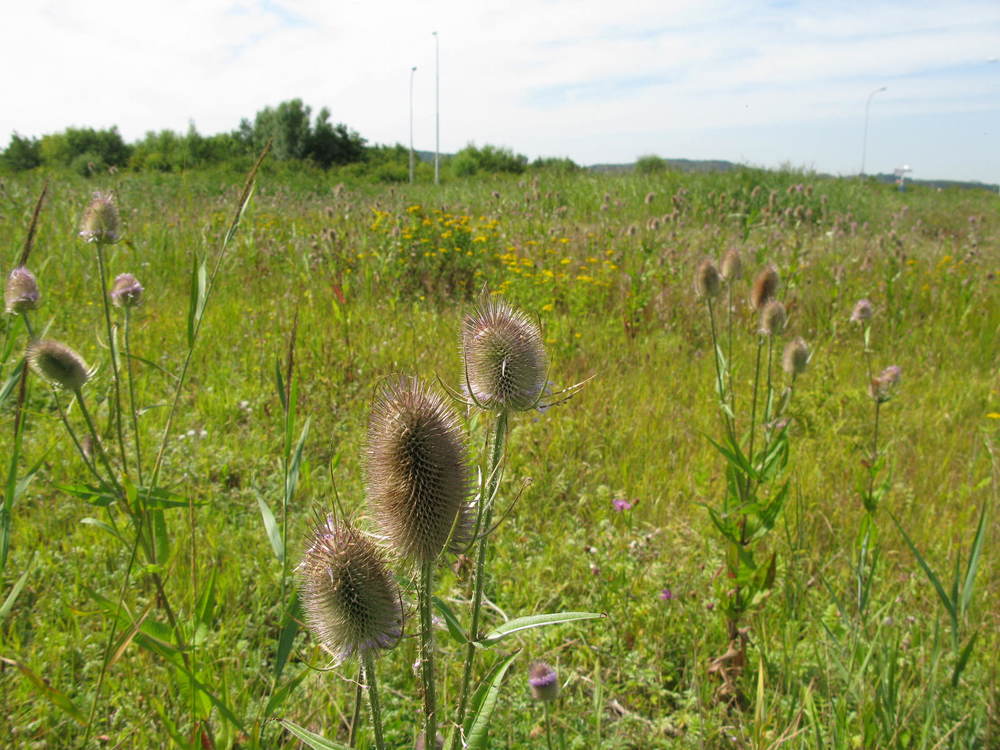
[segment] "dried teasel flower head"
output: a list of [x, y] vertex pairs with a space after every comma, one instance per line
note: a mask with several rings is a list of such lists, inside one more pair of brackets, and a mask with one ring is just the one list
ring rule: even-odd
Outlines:
[[368, 502], [383, 534], [400, 555], [423, 561], [433, 560], [447, 547], [459, 552], [470, 540], [474, 513], [470, 505], [471, 481], [463, 434], [458, 417], [447, 402], [414, 378], [400, 378], [383, 385], [377, 394], [370, 416], [365, 457]]
[[710, 299], [715, 298], [720, 293], [721, 287], [721, 278], [715, 262], [707, 258], [700, 262], [696, 270], [695, 277], [695, 290], [698, 296]]
[[27, 349], [26, 357], [33, 370], [47, 381], [71, 391], [78, 391], [87, 381], [91, 374], [81, 356], [66, 345], [52, 339], [43, 339], [32, 342]]
[[785, 329], [787, 318], [785, 306], [779, 301], [775, 300], [771, 300], [764, 307], [761, 313], [761, 322], [760, 333], [769, 336], [776, 336], [781, 334]]
[[863, 323], [868, 321], [872, 318], [874, 311], [873, 305], [869, 299], [861, 299], [854, 306], [850, 319], [851, 322]]
[[528, 681], [532, 697], [536, 700], [544, 702], [554, 701], [558, 696], [560, 687], [556, 670], [547, 663], [539, 661], [532, 664], [530, 668]]
[[756, 310], [760, 310], [771, 300], [775, 298], [779, 284], [779, 277], [777, 271], [773, 265], [768, 265], [756, 276], [752, 285], [750, 298], [751, 306]]
[[133, 307], [139, 304], [144, 291], [143, 287], [133, 274], [129, 273], [123, 273], [116, 277], [109, 295], [112, 302], [115, 306], [122, 307]]
[[738, 249], [732, 247], [724, 256], [721, 265], [721, 274], [724, 280], [731, 283], [742, 278], [743, 269], [741, 255]]
[[36, 309], [41, 297], [36, 277], [26, 267], [20, 266], [12, 270], [7, 279], [4, 296], [6, 313], [17, 314]]
[[462, 330], [462, 346], [465, 371], [463, 380], [476, 404], [486, 409], [522, 411], [537, 407], [547, 382], [547, 357], [539, 327], [522, 312], [514, 309], [500, 298], [483, 297], [474, 312], [464, 318]]
[[895, 390], [901, 379], [901, 368], [896, 365], [891, 365], [883, 370], [880, 374], [872, 379], [869, 385], [869, 393], [872, 398], [879, 403], [883, 403], [890, 400]]
[[810, 354], [807, 344], [803, 338], [797, 337], [786, 344], [783, 354], [782, 363], [784, 371], [793, 377], [803, 373], [808, 365]]
[[371, 649], [388, 649], [394, 647], [402, 637], [403, 611], [399, 590], [381, 552], [374, 543], [348, 524], [336, 522], [333, 516], [329, 516], [313, 530], [310, 544], [297, 570], [302, 602], [307, 626], [320, 645], [339, 661]]
[[88, 242], [92, 242], [100, 244], [113, 244], [118, 241], [120, 229], [120, 216], [112, 194], [98, 191], [93, 194], [92, 199], [85, 210], [81, 224], [79, 235]]

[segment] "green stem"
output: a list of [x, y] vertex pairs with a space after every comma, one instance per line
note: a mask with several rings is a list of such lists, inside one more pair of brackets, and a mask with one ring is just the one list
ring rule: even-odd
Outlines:
[[356, 687], [354, 710], [350, 727], [349, 738], [349, 748], [355, 748], [357, 740], [357, 732], [360, 725], [361, 714], [363, 699], [363, 691], [365, 675], [363, 663], [359, 668]]
[[421, 562], [421, 578], [419, 594], [419, 603], [421, 626], [420, 640], [421, 648], [421, 670], [423, 682], [424, 726], [425, 746], [433, 747], [437, 732], [436, 725], [436, 706], [434, 660], [434, 644], [431, 613], [431, 603], [433, 580], [433, 559]]
[[107, 277], [104, 256], [104, 243], [96, 243], [99, 272], [100, 295], [102, 300], [112, 367], [114, 391], [114, 419], [122, 465], [123, 473], [127, 473], [127, 462], [123, 428], [121, 414], [120, 374], [118, 366], [116, 339], [112, 323], [110, 307], [106, 282]]
[[500, 470], [505, 448], [508, 413], [504, 410], [498, 413], [497, 417], [490, 461], [487, 467], [485, 494], [480, 499], [485, 506], [483, 513], [483, 521], [479, 528], [480, 538], [477, 558], [469, 635], [469, 642], [467, 646], [462, 685], [457, 716], [457, 728], [453, 736], [452, 749], [458, 748], [467, 709], [469, 693], [478, 637], [480, 614], [485, 583], [488, 537], [492, 520], [494, 501], [500, 477]]
[[366, 687], [368, 693], [376, 750], [385, 750], [386, 745], [383, 734], [380, 705], [374, 660], [373, 649], [368, 648], [363, 651], [362, 660], [362, 670]]
[[128, 380], [130, 409], [135, 447], [136, 469], [139, 486], [143, 485], [143, 479], [140, 438], [138, 423], [138, 416], [133, 365], [131, 353], [130, 332], [130, 324], [131, 312], [129, 307], [125, 307], [124, 320], [124, 339]]
[[95, 450], [109, 476], [110, 480], [119, 496], [124, 502], [128, 511], [131, 515], [133, 510], [129, 504], [127, 495], [119, 482], [98, 434], [95, 424], [86, 406], [81, 390], [77, 388], [74, 393], [91, 435]]
[[735, 445], [735, 428], [732, 421], [732, 415], [726, 412], [727, 397], [722, 364], [720, 360], [720, 353], [713, 307], [711, 298], [706, 298], [710, 321], [713, 352], [716, 374], [716, 381], [718, 396], [726, 429], [731, 442]]
[[551, 735], [551, 727], [550, 714], [548, 705], [548, 701], [543, 701], [543, 705], [545, 724], [546, 736], [547, 750], [553, 750]]
[[[758, 336], [758, 342], [755, 363], [755, 370], [752, 397], [752, 402], [750, 426], [749, 447], [747, 459], [752, 467], [754, 464], [754, 447], [756, 428], [756, 414], [760, 375], [759, 373], [761, 356], [764, 340], [763, 336]], [[742, 499], [744, 503], [748, 502], [751, 488], [752, 477], [749, 474], [747, 477], [745, 497]]]

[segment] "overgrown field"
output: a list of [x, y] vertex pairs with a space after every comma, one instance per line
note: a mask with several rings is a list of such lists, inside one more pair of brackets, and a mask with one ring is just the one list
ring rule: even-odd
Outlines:
[[[553, 746], [569, 748], [734, 747], [891, 748], [988, 748], [1000, 745], [1000, 507], [1000, 202], [989, 192], [896, 191], [874, 183], [752, 170], [716, 175], [532, 175], [518, 179], [394, 187], [335, 184], [320, 174], [275, 173], [264, 169], [237, 233], [220, 256], [243, 183], [239, 175], [52, 177], [28, 263], [43, 294], [30, 325], [73, 348], [97, 370], [81, 392], [113, 461], [138, 431], [147, 484], [169, 418], [156, 503], [141, 515], [98, 491], [59, 414], [83, 435], [84, 417], [72, 395], [29, 375], [23, 399], [16, 370], [30, 337], [20, 315], [1, 320], [0, 459], [8, 501], [9, 554], [0, 581], [0, 692], [0, 746], [15, 748], [130, 747], [299, 747], [280, 718], [346, 744], [355, 700], [356, 661], [325, 672], [331, 658], [288, 618], [298, 564], [316, 519], [339, 505], [365, 528], [363, 450], [373, 394], [388, 376], [405, 374], [463, 389], [459, 330], [484, 287], [541, 322], [554, 391], [591, 378], [575, 397], [550, 408], [511, 413], [498, 517], [510, 507], [491, 539], [484, 630], [518, 616], [561, 610], [602, 612], [606, 618], [522, 631], [478, 656], [476, 677], [519, 648], [493, 714], [488, 747], [547, 747], [543, 710], [528, 692], [528, 666], [538, 659], [555, 666], [563, 690], [550, 709]], [[789, 322], [779, 344], [801, 335], [812, 354], [787, 409], [786, 498], [771, 528], [754, 543], [768, 581], [740, 622], [746, 658], [724, 692], [717, 660], [730, 650], [728, 547], [714, 518], [727, 492], [727, 458], [712, 444], [725, 434], [709, 317], [693, 283], [698, 263], [736, 248], [745, 277], [732, 283], [732, 387], [747, 413], [760, 325], [748, 301], [753, 274], [773, 263]], [[77, 235], [92, 190], [113, 190], [124, 221], [120, 242], [105, 246], [107, 279], [131, 271], [144, 287], [143, 303], [130, 312], [128, 361], [133, 371], [138, 418], [116, 425], [114, 377], [94, 246]], [[407, 602], [406, 638], [378, 660], [387, 747], [411, 747], [422, 725], [413, 567], [394, 565]], [[0, 217], [4, 277], [17, 265], [43, 177], [31, 173], [1, 182]], [[441, 621], [437, 633], [438, 702], [455, 704], [465, 651]], [[450, 554], [439, 566], [435, 593], [465, 622], [472, 574]], [[874, 427], [869, 361], [875, 375], [894, 364], [902, 372]], [[472, 457], [485, 466], [489, 416], [463, 406]], [[204, 259], [208, 279], [221, 258], [197, 331], [198, 264]], [[849, 318], [862, 297], [873, 303], [867, 360], [862, 325]], [[193, 353], [175, 408], [170, 400], [192, 339]], [[22, 402], [23, 442], [14, 454], [15, 413]], [[728, 285], [714, 304], [717, 321], [726, 320]], [[124, 348], [121, 310], [114, 309], [117, 347]], [[775, 365], [775, 394], [781, 394], [787, 376]], [[373, 746], [365, 719], [356, 744]], [[135, 544], [136, 517], [150, 546]]]

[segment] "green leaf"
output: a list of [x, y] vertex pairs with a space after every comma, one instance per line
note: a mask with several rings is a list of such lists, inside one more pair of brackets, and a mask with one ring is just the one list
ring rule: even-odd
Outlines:
[[326, 739], [290, 721], [282, 719], [279, 723], [287, 729], [292, 734], [307, 745], [315, 750], [349, 750], [348, 746], [343, 744]]
[[291, 603], [285, 614], [283, 626], [279, 636], [274, 670], [275, 680], [279, 679], [290, 655], [295, 638], [300, 629], [299, 622], [303, 618], [297, 592], [293, 594]]
[[466, 644], [469, 642], [455, 614], [443, 600], [436, 596], [432, 596], [432, 602], [441, 614], [445, 622], [450, 635], [460, 644]]
[[258, 495], [257, 500], [259, 508], [268, 538], [279, 563], [284, 561], [284, 544], [282, 538], [280, 529], [272, 512], [263, 497]]
[[959, 612], [964, 615], [967, 610], [972, 598], [975, 580], [978, 570], [980, 558], [985, 537], [987, 505], [984, 503], [971, 549], [964, 582], [959, 603]]
[[979, 634], [978, 629], [968, 641], [966, 645], [961, 652], [957, 660], [953, 670], [952, 681], [952, 686], [957, 687], [962, 673], [967, 665], [969, 659], [971, 655]]
[[265, 720], [281, 707], [294, 690], [299, 686], [306, 676], [310, 673], [310, 669], [302, 669], [296, 676], [292, 678], [283, 685], [270, 696], [264, 710], [264, 716]]
[[0, 407], [8, 399], [20, 380], [21, 374], [25, 366], [25, 360], [22, 358], [11, 373], [0, 390]]
[[274, 371], [275, 375], [275, 385], [282, 408], [283, 412], [287, 412], [286, 396], [280, 358], [276, 358]]
[[480, 642], [487, 646], [491, 646], [509, 636], [520, 631], [569, 622], [596, 619], [606, 617], [604, 613], [584, 612], [561, 612], [521, 617], [513, 619], [499, 626], [484, 636]]
[[23, 573], [14, 584], [10, 592], [0, 608], [0, 624], [4, 621], [11, 611], [16, 600], [20, 594], [27, 581], [33, 566], [35, 557], [33, 552]]
[[952, 622], [953, 634], [957, 634], [958, 630], [958, 625], [957, 612], [955, 606], [946, 593], [940, 583], [937, 577], [922, 556], [909, 536], [894, 515], [890, 511], [889, 516], [900, 532], [908, 546], [914, 555], [918, 563], [937, 592], [945, 608], [949, 614]]
[[12, 659], [0, 657], [0, 662], [17, 668], [29, 681], [39, 693], [43, 695], [71, 718], [81, 725], [86, 725], [86, 717], [66, 695], [54, 688], [28, 667], [22, 663]]
[[79, 523], [96, 527], [105, 531], [118, 540], [123, 546], [128, 547], [127, 543], [117, 530], [106, 522], [90, 517], [84, 517]]
[[207, 585], [203, 587], [199, 596], [196, 611], [196, 618], [198, 622], [208, 628], [212, 627], [212, 622], [216, 607], [216, 600], [215, 593], [217, 572], [217, 568], [213, 567], [211, 571]]
[[502, 681], [507, 671], [520, 652], [516, 651], [496, 664], [477, 689], [472, 697], [470, 714], [467, 720], [466, 741], [465, 748], [472, 750], [479, 748], [485, 748], [488, 737], [488, 725], [497, 702]]
[[304, 447], [309, 431], [312, 418], [308, 418], [305, 423], [295, 448], [289, 469], [286, 488], [286, 498], [289, 499], [293, 496], [297, 485]]

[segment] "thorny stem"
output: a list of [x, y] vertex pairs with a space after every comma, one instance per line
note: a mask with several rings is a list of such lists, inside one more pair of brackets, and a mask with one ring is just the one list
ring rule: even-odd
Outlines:
[[124, 320], [124, 339], [129, 390], [130, 409], [133, 431], [133, 439], [135, 444], [136, 464], [136, 469], [139, 486], [143, 484], [140, 436], [138, 424], [138, 414], [135, 394], [134, 375], [131, 352], [130, 335], [130, 323], [131, 311], [129, 307], [125, 307]]
[[373, 649], [368, 648], [363, 650], [362, 661], [362, 670], [369, 700], [376, 750], [385, 750], [385, 742], [383, 734], [380, 705], [374, 660]]
[[546, 736], [547, 750], [553, 750], [551, 735], [551, 725], [550, 714], [548, 705], [548, 701], [544, 701], [543, 705], [545, 724]]
[[355, 748], [357, 740], [357, 733], [360, 723], [363, 698], [364, 677], [365, 675], [363, 663], [359, 668], [356, 687], [354, 711], [351, 722], [349, 734], [349, 748]]
[[719, 402], [722, 407], [723, 418], [727, 432], [731, 442], [735, 443], [735, 429], [732, 420], [732, 415], [727, 412], [727, 395], [723, 375], [722, 363], [720, 361], [720, 353], [713, 307], [711, 298], [706, 298], [710, 321], [713, 352], [716, 374], [716, 380]]
[[507, 424], [507, 411], [503, 410], [498, 412], [490, 461], [487, 467], [487, 484], [484, 495], [479, 500], [485, 505], [483, 522], [481, 527], [483, 535], [479, 542], [478, 555], [475, 572], [475, 578], [469, 635], [459, 705], [457, 715], [457, 726], [452, 744], [452, 750], [458, 749], [466, 713], [474, 661], [477, 650], [475, 644], [478, 638], [481, 605], [485, 586], [485, 572], [489, 537], [488, 533], [491, 526], [494, 501], [500, 477], [500, 467], [504, 454]]
[[423, 685], [424, 721], [424, 738], [432, 738], [424, 744], [433, 747], [433, 739], [437, 736], [436, 721], [436, 704], [434, 662], [434, 649], [431, 610], [434, 559], [421, 562], [421, 580], [419, 592], [419, 604], [421, 624], [420, 644], [421, 648], [421, 669]]
[[[758, 336], [758, 342], [756, 355], [750, 426], [749, 447], [747, 458], [752, 467], [754, 463], [754, 441], [756, 429], [756, 412], [760, 375], [759, 371], [760, 367], [761, 355], [764, 341], [763, 336]], [[746, 488], [746, 492], [743, 502], [748, 502], [751, 484], [751, 478], [748, 474]]]
[[114, 418], [123, 472], [127, 474], [127, 462], [121, 414], [120, 374], [118, 364], [116, 340], [111, 318], [110, 306], [106, 281], [107, 277], [104, 255], [104, 243], [96, 242], [99, 273], [100, 296], [102, 300], [112, 367], [114, 391]]

